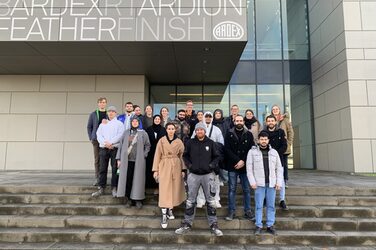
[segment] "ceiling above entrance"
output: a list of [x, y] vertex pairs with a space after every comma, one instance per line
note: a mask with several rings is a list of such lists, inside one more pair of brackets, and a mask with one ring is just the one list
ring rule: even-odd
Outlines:
[[159, 83], [196, 83], [209, 82], [221, 83], [229, 81], [247, 41], [205, 42], [81, 42], [30, 42], [12, 41], [10, 42], [0, 42], [0, 74], [109, 74], [141, 74], [146, 76], [150, 82]]

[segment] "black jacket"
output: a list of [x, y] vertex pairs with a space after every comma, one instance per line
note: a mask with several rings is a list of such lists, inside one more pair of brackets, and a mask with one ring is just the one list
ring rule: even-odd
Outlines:
[[269, 131], [268, 129], [263, 130], [266, 131], [269, 135], [269, 143], [273, 149], [274, 149], [278, 152], [281, 159], [284, 153], [287, 149], [287, 142], [285, 133], [283, 129], [277, 128], [273, 131]]
[[246, 163], [248, 151], [255, 145], [252, 133], [246, 129], [244, 129], [240, 139], [240, 141], [235, 131], [235, 128], [231, 128], [226, 135], [225, 140], [225, 165], [227, 170], [233, 172], [235, 171], [241, 173], [246, 173], [246, 166], [240, 169], [235, 169], [234, 167], [241, 159]]
[[214, 141], [205, 136], [203, 141], [198, 140], [196, 137], [187, 141], [184, 152], [183, 157], [186, 166], [190, 172], [199, 175], [203, 175], [208, 174], [212, 172], [218, 173], [219, 171], [218, 163], [220, 159], [220, 155], [217, 149], [216, 145]]
[[[90, 141], [96, 140], [97, 138], [97, 137], [96, 133], [99, 126], [99, 110], [97, 109], [96, 111], [92, 112], [89, 116], [87, 126], [87, 130], [88, 136]], [[106, 119], [108, 119], [107, 113], [106, 115]]]

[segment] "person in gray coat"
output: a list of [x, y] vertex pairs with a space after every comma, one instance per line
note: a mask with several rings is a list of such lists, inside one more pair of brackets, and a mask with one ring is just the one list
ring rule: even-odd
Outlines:
[[259, 135], [259, 145], [251, 148], [248, 153], [246, 167], [248, 180], [251, 186], [255, 191], [255, 223], [256, 227], [255, 231], [255, 235], [261, 234], [263, 226], [262, 220], [263, 216], [263, 208], [264, 198], [266, 201], [266, 225], [267, 227], [266, 232], [274, 235], [277, 233], [273, 227], [275, 220], [275, 206], [276, 190], [280, 190], [283, 183], [283, 169], [278, 152], [269, 145], [269, 134], [265, 131], [261, 131]]
[[131, 205], [135, 204], [138, 209], [142, 208], [142, 202], [145, 198], [145, 180], [146, 162], [146, 158], [150, 150], [150, 143], [148, 135], [145, 131], [139, 128], [139, 121], [135, 116], [131, 121], [131, 128], [125, 131], [120, 141], [120, 145], [116, 157], [120, 171], [117, 192], [117, 197], [127, 197], [126, 207], [130, 207]]

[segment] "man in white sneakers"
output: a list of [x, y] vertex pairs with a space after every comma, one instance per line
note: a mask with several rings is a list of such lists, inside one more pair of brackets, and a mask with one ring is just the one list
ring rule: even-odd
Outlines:
[[265, 131], [261, 131], [259, 135], [259, 145], [251, 148], [248, 153], [246, 166], [248, 179], [251, 186], [255, 191], [255, 217], [256, 221], [255, 223], [256, 227], [255, 231], [255, 235], [261, 234], [263, 226], [262, 220], [263, 216], [263, 207], [264, 199], [266, 199], [266, 224], [267, 228], [265, 232], [275, 235], [277, 231], [273, 228], [275, 221], [275, 206], [276, 190], [279, 190], [283, 184], [283, 169], [278, 152], [269, 145], [269, 134]]

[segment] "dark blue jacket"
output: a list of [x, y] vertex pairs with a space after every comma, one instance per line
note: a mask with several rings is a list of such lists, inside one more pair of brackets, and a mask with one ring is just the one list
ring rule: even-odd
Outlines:
[[[99, 126], [99, 110], [97, 109], [96, 111], [92, 112], [89, 116], [89, 117], [87, 125], [87, 130], [88, 136], [90, 141], [96, 140], [97, 138], [96, 133]], [[107, 113], [106, 115], [106, 119], [108, 119]]]

